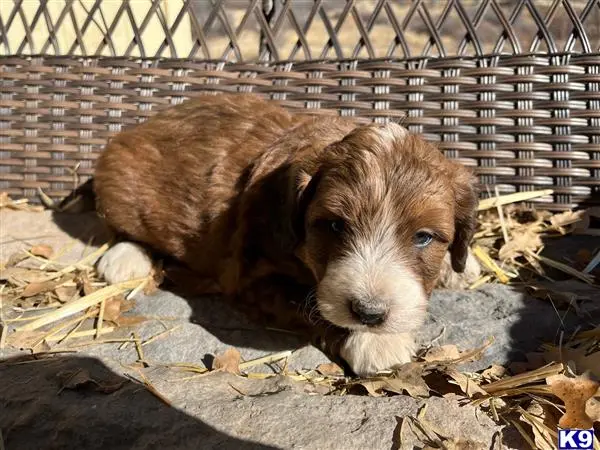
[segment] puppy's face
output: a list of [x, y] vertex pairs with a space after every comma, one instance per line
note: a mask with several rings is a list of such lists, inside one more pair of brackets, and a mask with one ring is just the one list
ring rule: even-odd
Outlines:
[[427, 299], [436, 282], [444, 256], [450, 245], [455, 270], [461, 271], [468, 244], [473, 232], [476, 198], [469, 173], [461, 166], [448, 160], [436, 149], [421, 139], [410, 135], [398, 125], [392, 124], [383, 127], [373, 126], [361, 127], [327, 149], [317, 174], [305, 182], [313, 190], [304, 217], [304, 242], [298, 254], [318, 281], [317, 298], [319, 310], [325, 319], [340, 327], [386, 333], [408, 332], [421, 324], [425, 314]]

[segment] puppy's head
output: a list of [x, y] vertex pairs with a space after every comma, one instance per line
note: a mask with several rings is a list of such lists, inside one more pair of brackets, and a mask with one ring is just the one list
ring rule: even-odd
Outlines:
[[296, 253], [317, 279], [317, 303], [322, 316], [332, 323], [344, 328], [386, 333], [408, 332], [421, 324], [425, 314], [427, 299], [436, 282], [445, 253], [450, 250], [454, 271], [461, 272], [464, 268], [468, 246], [474, 232], [477, 198], [470, 173], [459, 164], [446, 159], [436, 148], [396, 124], [382, 126], [371, 125], [357, 128], [340, 141], [329, 146], [312, 170], [303, 171], [296, 177], [302, 215], [300, 237], [301, 243]]

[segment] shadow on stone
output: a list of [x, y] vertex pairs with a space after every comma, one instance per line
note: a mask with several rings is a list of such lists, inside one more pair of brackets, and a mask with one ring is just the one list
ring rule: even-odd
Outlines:
[[[249, 319], [249, 315], [258, 316], [256, 312], [248, 309], [243, 310], [223, 301], [219, 296], [199, 296], [184, 288], [166, 280], [161, 289], [172, 293], [186, 300], [191, 309], [190, 322], [200, 325], [225, 344], [252, 348], [271, 352], [300, 347], [308, 343], [308, 339], [299, 330], [277, 331], [277, 324], [271, 324]], [[66, 213], [54, 212], [52, 218], [59, 228], [70, 236], [83, 242], [87, 242], [92, 236], [98, 245], [110, 240], [110, 233], [95, 212]], [[163, 255], [156, 255], [163, 260], [169, 272], [179, 279], [187, 281], [189, 285], [193, 285], [194, 277], [193, 273]]]
[[[164, 403], [138, 384], [114, 373], [98, 360], [86, 357], [57, 356], [48, 359], [18, 364], [20, 359], [0, 360], [0, 425], [6, 450], [51, 449], [183, 449], [273, 449], [277, 448], [232, 437]], [[63, 379], [65, 374], [85, 370], [90, 377], [113, 386], [121, 384], [120, 388], [109, 394], [94, 391], [86, 388], [64, 389]]]
[[[542, 264], [547, 276], [553, 280], [542, 280], [535, 284], [542, 289], [538, 299], [531, 297], [526, 291], [526, 287], [515, 287], [514, 290], [523, 296], [523, 304], [518, 313], [519, 319], [510, 327], [511, 344], [512, 350], [507, 354], [510, 361], [522, 361], [526, 359], [526, 353], [538, 350], [541, 343], [553, 343], [557, 345], [567, 342], [574, 332], [591, 328], [598, 325], [600, 321], [600, 289], [577, 279], [561, 271]], [[592, 252], [600, 248], [600, 238], [592, 236], [566, 236], [564, 237], [544, 240], [544, 248], [540, 255], [553, 260], [574, 267], [578, 251], [586, 249]], [[545, 295], [543, 289], [555, 294]]]

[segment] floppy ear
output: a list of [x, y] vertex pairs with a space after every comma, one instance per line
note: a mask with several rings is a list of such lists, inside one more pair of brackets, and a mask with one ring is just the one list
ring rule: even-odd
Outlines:
[[255, 183], [251, 189], [245, 192], [240, 209], [241, 215], [238, 219], [244, 231], [239, 245], [243, 246], [246, 261], [251, 262], [263, 257], [275, 262], [284, 258], [295, 250], [296, 246], [301, 242], [304, 236], [304, 219], [307, 208], [315, 192], [318, 176], [309, 174], [307, 170], [299, 167], [293, 163], [285, 163]]
[[469, 247], [476, 228], [477, 222], [478, 193], [475, 187], [476, 178], [466, 169], [461, 166], [455, 177], [454, 187], [455, 197], [455, 233], [453, 241], [449, 248], [453, 270], [458, 273], [462, 273], [465, 268]]

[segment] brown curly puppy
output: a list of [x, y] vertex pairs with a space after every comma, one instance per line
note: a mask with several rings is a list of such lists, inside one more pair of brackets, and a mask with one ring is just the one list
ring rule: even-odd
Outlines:
[[[445, 158], [436, 148], [396, 124], [359, 126], [350, 119], [293, 114], [255, 95], [229, 95], [205, 96], [166, 110], [138, 126], [115, 137], [98, 160], [94, 181], [98, 211], [124, 240], [108, 251], [99, 263], [99, 270], [111, 284], [148, 273], [152, 265], [146, 248], [177, 258], [196, 273], [203, 292], [217, 292], [275, 316], [283, 314], [281, 308], [305, 321], [330, 355], [340, 357], [359, 375], [369, 374], [409, 360], [413, 351], [411, 332], [423, 322], [428, 298], [437, 281], [444, 256], [448, 250], [454, 271], [463, 272], [475, 223], [477, 199], [471, 174], [461, 165]], [[303, 314], [313, 300], [315, 314]]]

